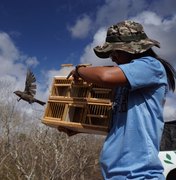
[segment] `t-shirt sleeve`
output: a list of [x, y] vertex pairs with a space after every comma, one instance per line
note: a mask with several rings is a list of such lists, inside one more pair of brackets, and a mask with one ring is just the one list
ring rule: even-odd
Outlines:
[[160, 81], [164, 75], [165, 77], [165, 71], [163, 65], [157, 60], [151, 57], [144, 57], [139, 59], [133, 60], [129, 63], [127, 64], [119, 65], [119, 66], [124, 73], [128, 80], [132, 90], [145, 87], [155, 85], [157, 85], [162, 82]]

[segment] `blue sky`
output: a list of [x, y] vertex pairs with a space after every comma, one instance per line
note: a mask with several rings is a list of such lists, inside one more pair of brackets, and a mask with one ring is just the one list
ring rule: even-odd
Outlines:
[[[48, 88], [54, 75], [65, 75], [69, 73], [70, 68], [60, 68], [60, 64], [71, 63], [75, 65], [81, 63], [90, 63], [94, 65], [103, 65], [112, 64], [109, 59], [102, 61], [95, 56], [92, 48], [103, 43], [105, 38], [107, 28], [114, 23], [127, 19], [131, 19], [142, 23], [148, 36], [158, 41], [162, 44], [160, 49], [154, 49], [158, 54], [167, 59], [176, 68], [175, 54], [176, 40], [176, 1], [172, 0], [157, 0], [153, 1], [149, 0], [94, 0], [90, 1], [80, 0], [52, 0], [48, 1], [38, 0], [32, 0], [28, 1], [20, 0], [1, 0], [0, 7], [0, 75], [1, 79], [12, 82], [14, 85], [13, 89], [24, 88], [24, 82], [27, 67], [30, 67], [37, 77], [38, 87], [37, 96], [42, 98], [47, 99], [48, 95]], [[166, 108], [167, 114], [167, 119], [172, 119], [176, 117], [175, 93], [172, 98], [168, 97]]]
[[12, 39], [18, 49], [29, 56], [36, 57], [40, 64], [39, 63], [40, 68], [59, 68], [60, 63], [66, 63], [72, 61], [78, 62], [80, 56], [82, 52], [82, 48], [88, 43], [91, 37], [85, 37], [89, 39], [82, 40], [73, 38], [69, 31], [69, 27], [73, 25], [78, 17], [84, 16], [84, 13], [91, 15], [92, 7], [97, 7], [98, 1], [93, 1], [85, 5], [84, 1], [68, 1], [64, 0], [38, 1], [33, 0], [29, 1], [18, 0], [12, 1], [6, 0], [2, 0], [0, 7], [0, 30], [7, 33]]

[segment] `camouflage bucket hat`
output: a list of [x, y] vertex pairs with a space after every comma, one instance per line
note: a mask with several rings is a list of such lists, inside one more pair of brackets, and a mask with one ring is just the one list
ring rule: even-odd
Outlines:
[[102, 45], [104, 46], [98, 46], [94, 48], [94, 51], [97, 56], [101, 58], [108, 58], [111, 52], [115, 50], [119, 50], [127, 52], [133, 54], [143, 53], [149, 49], [154, 46], [160, 47], [160, 43], [159, 42], [148, 38], [146, 34], [143, 29], [142, 25], [133, 21], [124, 21], [119, 23], [118, 23], [108, 28], [107, 33], [106, 42]]

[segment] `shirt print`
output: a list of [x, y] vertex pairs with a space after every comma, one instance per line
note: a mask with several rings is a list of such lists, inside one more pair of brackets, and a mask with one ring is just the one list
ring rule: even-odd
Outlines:
[[119, 88], [116, 94], [113, 104], [113, 110], [114, 114], [116, 112], [127, 112], [128, 108], [128, 99], [129, 89], [126, 87], [121, 87], [123, 88]]

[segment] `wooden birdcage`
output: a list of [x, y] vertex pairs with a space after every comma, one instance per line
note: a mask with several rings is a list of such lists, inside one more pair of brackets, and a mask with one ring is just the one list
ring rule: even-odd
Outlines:
[[56, 128], [60, 126], [69, 129], [79, 132], [87, 133], [100, 134], [107, 134], [109, 127], [111, 118], [112, 108], [113, 90], [109, 88], [102, 87], [92, 84], [85, 82], [81, 78], [75, 83], [72, 78], [67, 79], [66, 77], [60, 77], [56, 76], [53, 80], [51, 90], [46, 107], [43, 118], [42, 122], [47, 125]]

